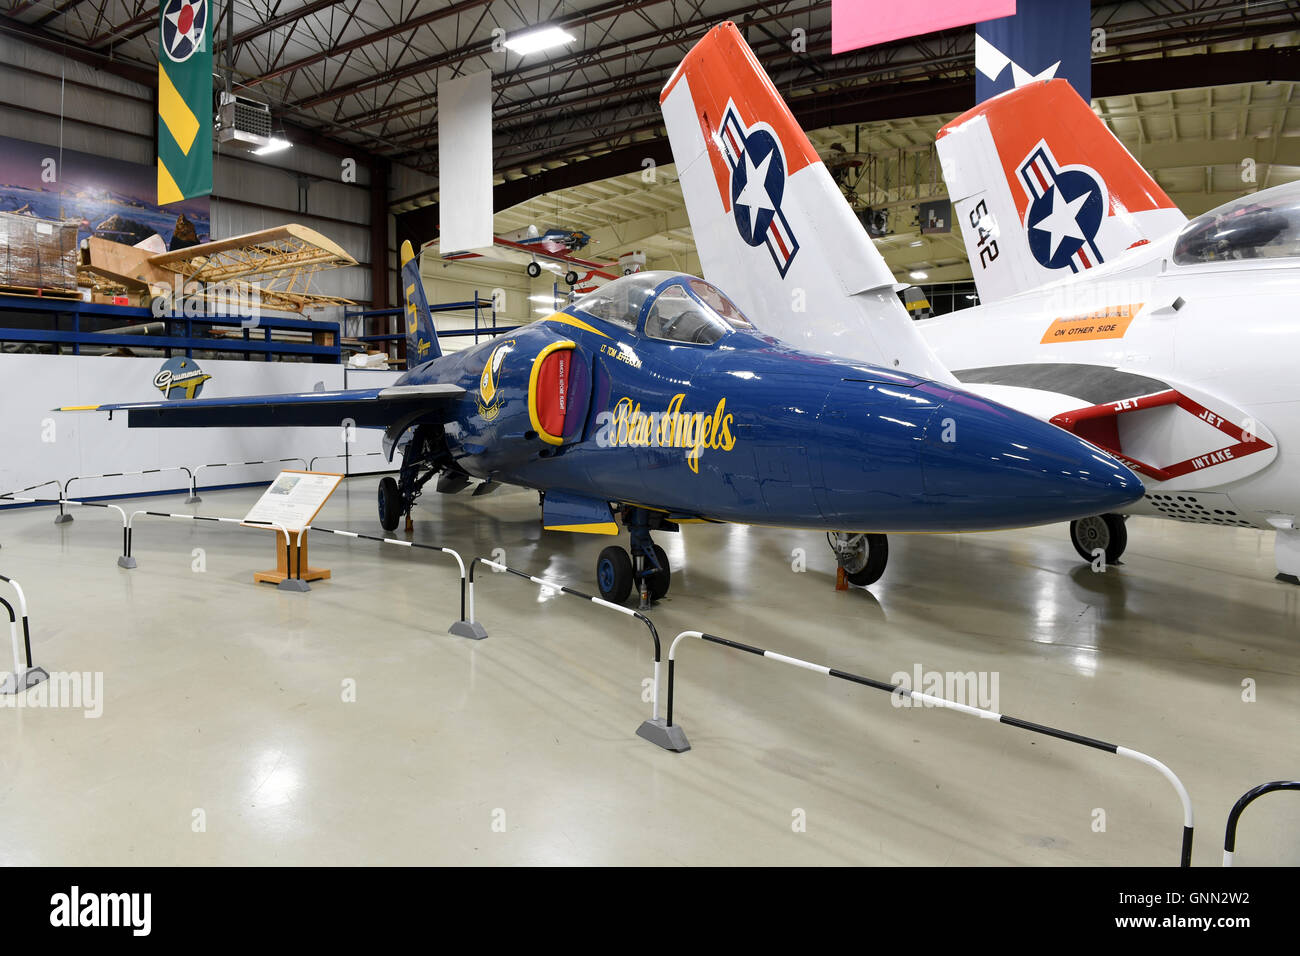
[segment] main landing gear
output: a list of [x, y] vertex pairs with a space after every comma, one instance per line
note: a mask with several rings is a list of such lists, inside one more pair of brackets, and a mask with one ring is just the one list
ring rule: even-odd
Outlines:
[[1110, 565], [1118, 563], [1127, 546], [1126, 517], [1118, 514], [1106, 514], [1077, 520], [1070, 522], [1070, 534], [1072, 543], [1077, 553], [1087, 562], [1092, 563], [1095, 559], [1097, 550], [1103, 551], [1105, 564]]
[[382, 528], [389, 532], [396, 530], [402, 517], [409, 516], [426, 483], [441, 472], [449, 461], [444, 449], [432, 440], [433, 436], [425, 426], [420, 426], [404, 449], [402, 465], [397, 479], [386, 476], [380, 480], [378, 488], [378, 513]]
[[847, 580], [854, 585], [865, 587], [874, 583], [882, 576], [888, 561], [888, 540], [885, 534], [871, 534], [831, 532], [826, 537], [835, 555], [839, 566], [844, 569]]
[[621, 509], [620, 515], [630, 534], [631, 553], [620, 546], [615, 545], [604, 548], [597, 559], [596, 580], [602, 598], [613, 603], [623, 604], [635, 588], [639, 598], [639, 606], [643, 609], [665, 596], [669, 589], [671, 574], [666, 552], [651, 539], [651, 530], [679, 531], [678, 525], [668, 520], [660, 513], [630, 506]]

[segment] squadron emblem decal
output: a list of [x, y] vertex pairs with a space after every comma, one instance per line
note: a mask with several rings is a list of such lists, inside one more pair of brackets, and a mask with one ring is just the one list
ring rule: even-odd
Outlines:
[[492, 421], [500, 414], [502, 398], [499, 388], [500, 370], [505, 358], [515, 347], [516, 341], [512, 339], [503, 343], [493, 350], [481, 373], [477, 409], [481, 417], [487, 421]]

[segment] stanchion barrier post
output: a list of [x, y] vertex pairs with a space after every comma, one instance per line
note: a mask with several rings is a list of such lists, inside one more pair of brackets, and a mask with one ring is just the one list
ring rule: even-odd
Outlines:
[[178, 513], [167, 513], [148, 510], [139, 510], [132, 513], [126, 520], [124, 531], [125, 553], [123, 559], [119, 559], [119, 565], [125, 568], [136, 568], [138, 564], [132, 552], [134, 540], [133, 535], [135, 518], [142, 515], [155, 517], [185, 519], [190, 521], [262, 526], [275, 529], [285, 536], [286, 567], [290, 575], [277, 585], [278, 589], [292, 591], [310, 591], [310, 587], [305, 580], [301, 580], [301, 560], [299, 566], [297, 575], [293, 575], [292, 540], [289, 530], [279, 523], [258, 520], [248, 521], [243, 519]]
[[[44, 482], [6, 493], [0, 496], [0, 500], [11, 499], [16, 495], [20, 495], [25, 492], [48, 486], [53, 485], [57, 488], [61, 488], [61, 483], [57, 478]], [[60, 511], [62, 511], [62, 506], [60, 503]]]
[[207, 468], [230, 467], [238, 467], [269, 464], [280, 464], [292, 462], [299, 462], [303, 464], [305, 470], [310, 470], [307, 459], [300, 457], [292, 457], [279, 459], [221, 463], [209, 463], [196, 466], [193, 470], [191, 485], [191, 496], [185, 503], [196, 503], [201, 501], [198, 492], [198, 475], [201, 470]]
[[43, 504], [57, 504], [61, 508], [66, 504], [72, 504], [84, 507], [117, 510], [122, 519], [123, 525], [123, 555], [119, 556], [118, 561], [119, 566], [129, 567], [123, 563], [123, 558], [129, 555], [129, 535], [127, 515], [121, 507], [111, 503], [84, 501], [64, 498], [54, 499], [39, 499], [19, 496], [15, 493], [0, 495], [0, 501], [8, 500], [17, 502]]
[[458, 629], [465, 625], [467, 584], [466, 566], [460, 554], [456, 551], [446, 547], [372, 535], [337, 529], [331, 529], [308, 525], [301, 530], [299, 538], [300, 541], [312, 531], [349, 538], [367, 540], [417, 550], [426, 550], [439, 552], [449, 555], [455, 560], [459, 570], [460, 582], [460, 619], [454, 622], [449, 629], [448, 633], [458, 636], [473, 636]]
[[[0, 580], [10, 586], [18, 602], [18, 612], [6, 599], [0, 598], [0, 604], [9, 614], [13, 665], [13, 670], [0, 685], [0, 694], [18, 694], [48, 679], [49, 673], [43, 668], [33, 665], [29, 618], [25, 594], [18, 582], [0, 573]], [[18, 622], [20, 618], [22, 627], [22, 649], [20, 653], [18, 633]]]
[[383, 452], [371, 452], [369, 453], [354, 454], [348, 455], [343, 454], [325, 455], [320, 455], [312, 457], [307, 466], [308, 471], [314, 470], [315, 461], [345, 458], [383, 456]]
[[658, 707], [661, 666], [661, 646], [656, 627], [650, 619], [640, 612], [558, 583], [549, 581], [482, 557], [475, 557], [470, 562], [467, 586], [467, 618], [453, 626], [452, 634], [478, 640], [488, 637], [485, 628], [475, 620], [474, 593], [475, 566], [482, 565], [527, 580], [540, 587], [581, 599], [616, 611], [623, 615], [637, 619], [646, 626], [653, 644], [652, 711], [650, 719], [643, 721], [636, 731], [637, 735], [669, 750], [688, 749], [683, 735], [669, 726], [659, 715]]
[[[125, 472], [107, 473], [96, 475], [74, 476], [66, 480], [61, 487], [61, 499], [67, 499], [70, 486], [73, 482], [114, 477], [131, 477], [176, 470], [185, 472], [189, 476], [191, 489], [193, 489], [194, 475], [187, 466], [167, 466], [164, 467]], [[64, 523], [73, 521], [72, 516], [65, 513], [61, 502], [59, 508], [59, 514], [55, 519], [55, 523]]]
[[1180, 867], [1190, 867], [1194, 827], [1193, 808], [1188, 794], [1180, 779], [1163, 763], [1144, 753], [1096, 739], [920, 692], [906, 687], [846, 672], [698, 631], [683, 631], [671, 642], [668, 657], [667, 727], [673, 727], [675, 695], [675, 662], [677, 646], [683, 639], [688, 637], [741, 651], [916, 701], [924, 705], [953, 710], [976, 718], [988, 720], [1121, 756], [1152, 767], [1168, 780], [1176, 791], [1183, 809], [1184, 820], [1180, 856]]
[[1251, 789], [1236, 802], [1230, 812], [1226, 826], [1223, 859], [1223, 867], [1233, 867], [1235, 850], [1236, 832], [1240, 816], [1247, 806], [1263, 795], [1271, 792], [1287, 790], [1300, 790], [1300, 781], [1291, 781], [1283, 780], [1266, 783]]

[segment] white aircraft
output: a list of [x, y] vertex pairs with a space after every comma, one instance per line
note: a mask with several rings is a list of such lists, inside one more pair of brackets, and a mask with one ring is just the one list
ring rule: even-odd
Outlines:
[[[1143, 477], [1148, 492], [1128, 513], [1275, 531], [1278, 579], [1300, 582], [1300, 381], [1294, 358], [1300, 340], [1300, 183], [1257, 192], [1189, 222], [1064, 80], [1037, 81], [987, 101], [944, 127], [937, 145], [984, 304], [949, 316], [912, 323], [896, 297], [892, 275], [771, 82], [731, 24], [722, 24], [697, 43], [666, 85], [661, 103], [705, 277], [734, 289], [737, 303], [761, 329], [806, 349], [851, 357], [949, 381], [1071, 430], [1126, 462]], [[1072, 542], [1084, 560], [1118, 561], [1127, 541], [1123, 514], [1072, 521]], [[868, 558], [879, 536], [843, 535], [831, 540], [843, 567]]]

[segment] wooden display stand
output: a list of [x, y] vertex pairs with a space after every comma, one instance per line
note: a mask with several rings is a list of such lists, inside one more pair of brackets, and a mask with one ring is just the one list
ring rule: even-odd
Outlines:
[[[308, 543], [306, 535], [295, 536], [291, 530], [291, 543], [289, 550], [283, 544], [283, 535], [274, 528], [276, 541], [277, 567], [273, 570], [254, 572], [254, 583], [269, 583], [278, 585], [287, 578], [297, 578], [309, 582], [329, 579], [332, 575], [330, 569], [310, 567], [308, 556]], [[290, 556], [293, 560], [292, 567], [288, 567]]]
[[[271, 583], [284, 590], [309, 590], [305, 583], [331, 579], [331, 570], [324, 568], [312, 567], [309, 562], [307, 537], [301, 530], [310, 525], [344, 476], [340, 474], [287, 470], [281, 472], [244, 519], [245, 526], [259, 526], [275, 532], [276, 569], [254, 572], [254, 583]], [[282, 528], [287, 530], [290, 542], [286, 545]]]

